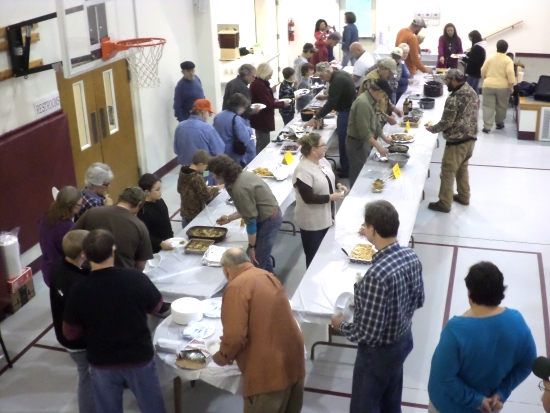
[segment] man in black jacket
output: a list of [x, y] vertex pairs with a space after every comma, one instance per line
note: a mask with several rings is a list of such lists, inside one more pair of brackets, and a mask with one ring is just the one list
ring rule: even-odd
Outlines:
[[90, 373], [96, 408], [101, 412], [123, 412], [123, 391], [126, 384], [134, 394], [143, 413], [166, 413], [154, 359], [154, 350], [147, 322], [147, 314], [157, 313], [163, 303], [162, 295], [147, 276], [135, 269], [115, 267], [115, 240], [112, 234], [105, 230], [99, 229], [90, 232], [83, 241], [83, 249], [92, 271], [85, 280], [73, 286], [66, 303], [62, 327], [63, 335], [69, 340], [86, 339], [86, 357], [90, 365]]
[[50, 302], [55, 334], [59, 343], [68, 350], [70, 356], [76, 364], [79, 376], [78, 389], [79, 413], [96, 413], [88, 362], [86, 358], [86, 343], [84, 339], [70, 341], [65, 338], [62, 331], [63, 317], [67, 297], [72, 286], [86, 279], [88, 271], [81, 268], [85, 260], [82, 244], [89, 231], [75, 230], [67, 233], [63, 238], [62, 246], [65, 257], [54, 264], [50, 284]]
[[[253, 65], [249, 64], [243, 64], [238, 71], [238, 76], [234, 79], [228, 82], [226, 86], [223, 99], [223, 103], [222, 110], [226, 110], [228, 100], [236, 93], [240, 93], [244, 95], [251, 104], [251, 94], [248, 85], [254, 80], [256, 73], [256, 69]], [[248, 112], [246, 112], [242, 115], [244, 115]]]

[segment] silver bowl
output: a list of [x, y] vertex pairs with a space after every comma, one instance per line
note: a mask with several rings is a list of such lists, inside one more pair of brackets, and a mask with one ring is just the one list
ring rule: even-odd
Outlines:
[[392, 168], [396, 165], [394, 164], [399, 164], [399, 167], [402, 168], [405, 166], [410, 158], [410, 155], [405, 153], [389, 153], [387, 157], [388, 158], [388, 162]]

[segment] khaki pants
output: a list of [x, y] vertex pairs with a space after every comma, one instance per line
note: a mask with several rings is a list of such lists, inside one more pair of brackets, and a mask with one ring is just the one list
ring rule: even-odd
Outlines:
[[251, 397], [244, 398], [244, 413], [301, 413], [303, 402], [304, 383], [303, 379], [295, 384], [283, 390], [250, 396]]
[[506, 117], [508, 105], [509, 105], [510, 92], [509, 88], [487, 88], [483, 87], [482, 94], [482, 105], [483, 115], [484, 129], [491, 130], [494, 121], [498, 125], [503, 124]]
[[439, 413], [438, 409], [437, 411], [436, 409], [431, 402], [430, 400], [428, 408], [428, 413]]
[[366, 162], [369, 155], [372, 149], [372, 145], [367, 140], [361, 139], [357, 139], [347, 136], [345, 143], [346, 150], [349, 162], [349, 173], [350, 189], [352, 188]]
[[453, 190], [455, 178], [457, 183], [457, 191], [461, 201], [468, 203], [470, 199], [470, 192], [468, 166], [468, 162], [474, 151], [475, 141], [470, 141], [458, 145], [446, 146], [442, 161], [440, 178], [441, 178], [439, 197], [439, 202], [442, 207], [449, 210], [451, 209], [453, 198]]

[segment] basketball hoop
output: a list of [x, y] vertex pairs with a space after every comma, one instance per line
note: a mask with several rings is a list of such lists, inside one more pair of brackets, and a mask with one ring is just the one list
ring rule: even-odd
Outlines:
[[160, 80], [158, 76], [158, 64], [162, 55], [164, 45], [167, 40], [160, 38], [140, 38], [116, 41], [112, 41], [107, 37], [102, 40], [102, 60], [108, 60], [120, 52], [127, 59], [132, 75], [132, 86], [134, 90], [146, 88], [160, 87]]

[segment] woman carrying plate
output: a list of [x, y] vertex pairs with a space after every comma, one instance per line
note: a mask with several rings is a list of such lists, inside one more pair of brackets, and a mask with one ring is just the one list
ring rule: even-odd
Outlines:
[[[301, 236], [304, 252], [306, 256], [306, 269], [310, 265], [326, 233], [334, 221], [335, 207], [334, 201], [343, 199], [348, 189], [340, 183], [335, 184], [335, 176], [329, 163], [325, 158], [326, 150], [326, 144], [318, 133], [310, 133], [301, 138], [297, 142], [301, 147], [302, 157], [294, 172], [292, 180], [296, 193], [295, 223], [300, 227]], [[335, 192], [335, 187], [340, 192]]]
[[216, 115], [213, 122], [213, 125], [225, 144], [225, 153], [241, 166], [245, 166], [256, 157], [256, 153], [255, 142], [252, 138], [253, 132], [251, 128], [247, 125], [247, 121], [240, 116], [250, 107], [250, 103], [246, 97], [240, 93], [234, 93], [228, 100], [226, 104], [226, 109]]
[[439, 39], [437, 68], [449, 68], [456, 69], [458, 66], [458, 58], [451, 57], [451, 55], [463, 54], [462, 42], [458, 36], [454, 24], [450, 23], [445, 25], [443, 35]]
[[235, 163], [231, 158], [224, 154], [211, 159], [208, 163], [208, 169], [213, 175], [219, 184], [224, 184], [227, 191], [233, 200], [237, 212], [217, 218], [217, 225], [225, 225], [232, 221], [243, 218], [248, 236], [248, 253], [253, 264], [269, 272], [273, 273], [273, 263], [271, 257], [271, 252], [278, 232], [282, 222], [282, 215], [277, 200], [264, 180], [252, 172], [242, 170], [241, 166]]
[[256, 153], [259, 154], [270, 142], [270, 132], [275, 130], [275, 109], [280, 109], [290, 105], [290, 103], [277, 100], [273, 97], [274, 90], [270, 86], [269, 81], [273, 74], [273, 70], [268, 63], [261, 63], [257, 68], [255, 80], [250, 85], [251, 98], [253, 103], [257, 103], [264, 104], [266, 107], [262, 109], [256, 114], [250, 116], [250, 124], [255, 129], [257, 141], [256, 142]]

